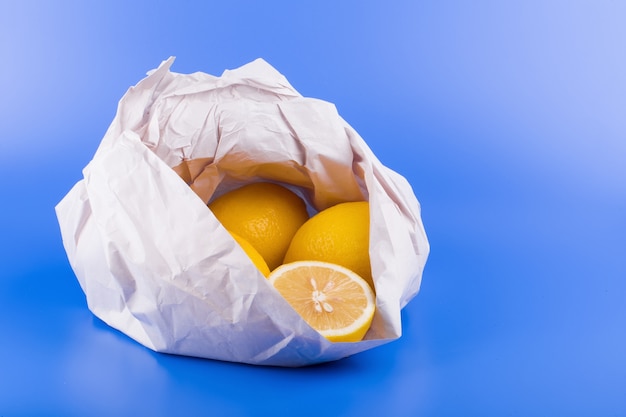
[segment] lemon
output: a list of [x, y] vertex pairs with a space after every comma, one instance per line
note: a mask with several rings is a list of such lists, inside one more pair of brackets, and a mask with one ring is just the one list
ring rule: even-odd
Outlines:
[[253, 263], [266, 278], [270, 272], [268, 265], [258, 251], [246, 240], [240, 236], [230, 231], [229, 232], [234, 239], [241, 247], [251, 260]]
[[210, 202], [208, 206], [216, 217], [226, 229], [238, 235], [250, 243], [261, 255], [271, 270], [280, 265], [292, 238], [300, 226], [309, 218], [304, 201], [294, 193], [286, 188], [277, 184], [265, 182], [259, 182], [246, 185], [222, 195]]
[[362, 340], [370, 326], [375, 312], [375, 296], [367, 282], [350, 270], [338, 265], [319, 261], [300, 261], [282, 265], [270, 273], [269, 281], [303, 319], [323, 336], [333, 342], [356, 342]]
[[333, 263], [340, 265], [351, 270], [367, 281], [370, 286], [374, 289], [370, 263], [369, 248], [369, 202], [348, 202], [341, 203], [321, 211], [312, 217], [299, 228], [292, 240], [284, 258], [284, 263], [306, 260], [314, 260]]

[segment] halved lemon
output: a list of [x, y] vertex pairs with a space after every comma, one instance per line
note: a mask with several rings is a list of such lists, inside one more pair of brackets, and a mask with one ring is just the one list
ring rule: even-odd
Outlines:
[[365, 280], [355, 273], [348, 269], [339, 265], [318, 261], [298, 261], [281, 265], [269, 274], [268, 280], [309, 325], [329, 340], [333, 342], [354, 342], [362, 340], [370, 326], [375, 312], [375, 296], [371, 288]]

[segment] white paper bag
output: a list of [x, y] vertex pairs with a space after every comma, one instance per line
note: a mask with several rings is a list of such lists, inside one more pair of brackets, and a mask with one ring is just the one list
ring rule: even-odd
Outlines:
[[[420, 207], [407, 180], [381, 164], [359, 135], [340, 117], [332, 103], [301, 96], [280, 73], [260, 59], [216, 77], [202, 73], [186, 75], [170, 72], [171, 57], [122, 97], [116, 116], [80, 180], [56, 207], [63, 242], [72, 267], [85, 294], [89, 308], [97, 317], [149, 348], [161, 352], [263, 365], [300, 366], [339, 359], [394, 340], [401, 335], [401, 309], [417, 294], [429, 247], [420, 216]], [[271, 181], [285, 185], [302, 197], [313, 213], [343, 201], [366, 200], [370, 202], [370, 254], [378, 308], [371, 327], [363, 341], [354, 343], [331, 343], [307, 325], [265, 279], [206, 206], [211, 197], [253, 181]]]

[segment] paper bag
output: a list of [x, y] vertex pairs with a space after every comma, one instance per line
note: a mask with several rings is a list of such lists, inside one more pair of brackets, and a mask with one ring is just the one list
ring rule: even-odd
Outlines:
[[[154, 351], [262, 365], [301, 366], [340, 359], [397, 339], [401, 334], [401, 310], [418, 292], [429, 247], [420, 216], [420, 206], [407, 180], [381, 164], [360, 136], [340, 117], [332, 103], [301, 96], [278, 71], [260, 59], [216, 77], [202, 73], [185, 75], [169, 71], [173, 61], [171, 57], [125, 94], [119, 103], [118, 111], [95, 154], [83, 172], [84, 176], [56, 206], [64, 247], [93, 315]], [[308, 326], [261, 274], [207, 207], [211, 198], [248, 182], [269, 181], [287, 186], [305, 200], [311, 214], [343, 201], [369, 200], [370, 204], [370, 256], [378, 306], [371, 328], [361, 343], [331, 343]]]

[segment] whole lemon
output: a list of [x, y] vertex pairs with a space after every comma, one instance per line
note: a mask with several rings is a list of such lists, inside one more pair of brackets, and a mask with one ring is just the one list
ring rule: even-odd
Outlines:
[[302, 225], [293, 238], [284, 259], [284, 264], [296, 261], [321, 261], [337, 264], [349, 269], [361, 276], [374, 289], [370, 263], [369, 248], [369, 202], [348, 202], [341, 203], [321, 211], [312, 217]]
[[229, 232], [234, 239], [241, 247], [248, 256], [253, 263], [265, 277], [269, 276], [270, 272], [269, 268], [263, 257], [260, 254], [248, 241], [244, 239], [240, 236], [233, 232], [229, 231]]
[[250, 243], [261, 255], [271, 271], [280, 265], [292, 238], [300, 226], [309, 218], [304, 201], [294, 193], [286, 188], [277, 184], [265, 182], [258, 182], [246, 185], [222, 195], [210, 202], [208, 206], [216, 217], [226, 229], [238, 235]]

